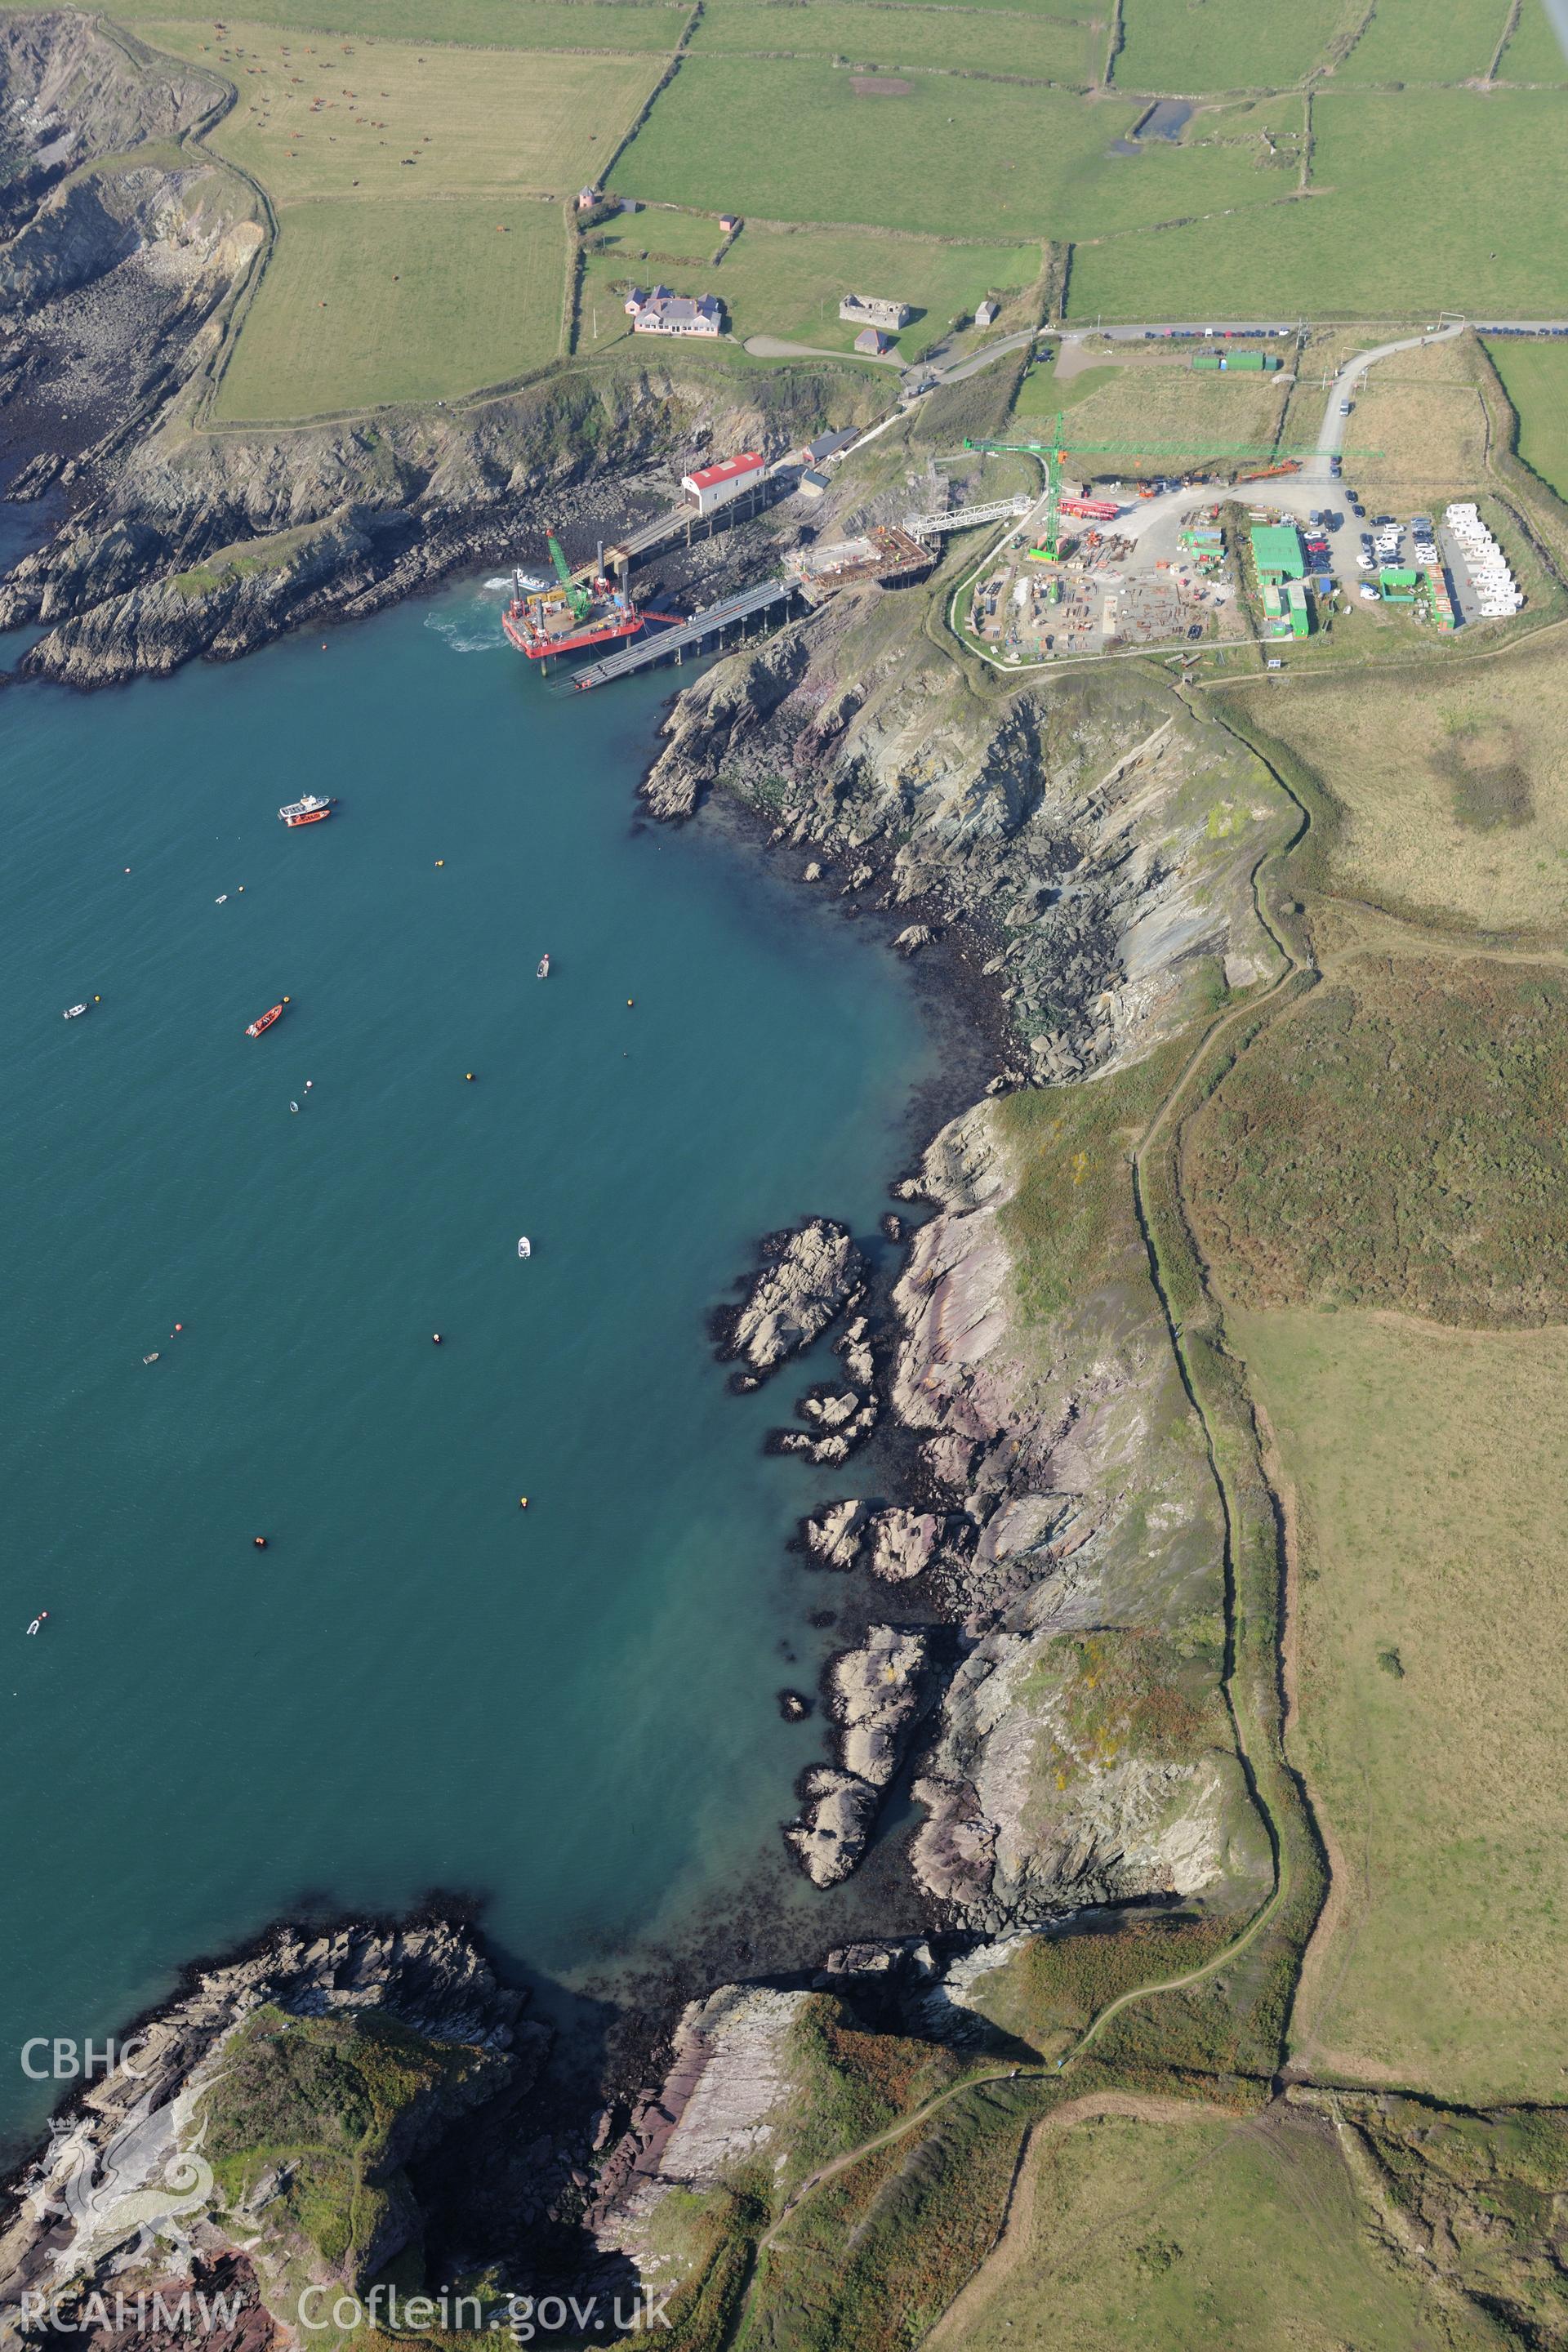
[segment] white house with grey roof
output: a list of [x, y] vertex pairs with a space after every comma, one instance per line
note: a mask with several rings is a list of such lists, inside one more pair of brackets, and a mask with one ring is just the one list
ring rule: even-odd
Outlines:
[[634, 287], [628, 291], [624, 307], [632, 322], [633, 332], [717, 337], [723, 332], [723, 308], [717, 299], [706, 294], [691, 297], [680, 296], [660, 284], [648, 291]]

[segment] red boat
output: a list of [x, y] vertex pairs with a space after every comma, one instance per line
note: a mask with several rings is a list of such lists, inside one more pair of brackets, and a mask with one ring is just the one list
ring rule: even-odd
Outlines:
[[329, 817], [337, 804], [336, 796], [323, 797], [308, 794], [296, 803], [283, 805], [279, 812], [279, 819], [289, 828], [319, 823]]
[[245, 1034], [251, 1038], [258, 1037], [279, 1021], [289, 999], [286, 998], [269, 1009], [246, 1028]]

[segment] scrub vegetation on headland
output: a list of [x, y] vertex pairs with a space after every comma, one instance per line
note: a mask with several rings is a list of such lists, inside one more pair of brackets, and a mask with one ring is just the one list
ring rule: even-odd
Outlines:
[[[825, 1221], [774, 1246], [743, 1307], [742, 1381], [776, 1374], [796, 1335], [837, 1348], [788, 1437], [843, 1468], [802, 1529], [802, 1574], [830, 1576], [866, 1627], [831, 1670], [791, 1843], [810, 1876], [847, 1878], [887, 1823], [872, 1865], [925, 1927], [875, 1929], [779, 1978], [721, 1985], [584, 2086], [468, 1933], [446, 1922], [284, 1934], [204, 1973], [154, 2021], [151, 2073], [121, 2075], [55, 2142], [0, 2242], [5, 2295], [57, 2290], [108, 2352], [92, 2294], [170, 2275], [172, 2230], [113, 2269], [167, 2184], [170, 2156], [212, 2168], [180, 2221], [205, 2286], [234, 2284], [257, 2350], [301, 2325], [305, 2292], [464, 2294], [474, 2308], [418, 2331], [490, 2340], [512, 2294], [616, 2298], [652, 2285], [682, 2347], [991, 2345], [1046, 2309], [1076, 2343], [1568, 2345], [1559, 2201], [1568, 2158], [1552, 2028], [1560, 2013], [1563, 780], [1556, 646], [1568, 520], [1484, 355], [1468, 341], [1416, 359], [1360, 425], [1391, 466], [1424, 452], [1435, 491], [1481, 493], [1510, 523], [1532, 578], [1531, 639], [1392, 640], [1373, 657], [1183, 684], [1151, 659], [998, 677], [944, 622], [961, 544], [924, 583], [834, 602], [719, 663], [677, 699], [644, 797], [653, 819], [723, 802], [764, 831], [774, 857], [890, 929], [998, 1041], [992, 1089], [931, 1139], [906, 1192], [929, 1210], [889, 1300]], [[1035, 89], [974, 81], [876, 17], [869, 57], [814, 46], [852, 11], [715, 9], [711, 40], [680, 10], [520, 4], [481, 47], [459, 10], [435, 44], [407, 6], [330, 8], [246, 27], [165, 5], [133, 38], [112, 23], [0, 17], [8, 88], [69, 113], [70, 155], [17, 159], [0, 289], [41, 327], [3, 352], [25, 488], [63, 495], [68, 525], [0, 590], [0, 619], [44, 625], [24, 669], [86, 685], [238, 654], [303, 620], [372, 610], [468, 562], [495, 562], [521, 524], [563, 512], [580, 537], [667, 495], [698, 448], [871, 420], [889, 390], [834, 360], [751, 367], [734, 349], [595, 354], [581, 341], [581, 299], [629, 257], [700, 256], [720, 207], [773, 201], [786, 119], [802, 242], [845, 268], [889, 250], [931, 269], [943, 302], [1069, 300], [1151, 268], [1167, 290], [1261, 283], [1286, 220], [1317, 270], [1355, 244], [1346, 310], [1403, 279], [1400, 237], [1461, 298], [1481, 215], [1443, 245], [1415, 210], [1402, 227], [1384, 180], [1404, 139], [1500, 142], [1504, 230], [1548, 89], [1461, 88], [1529, 27], [1500, 8], [1297, 10], [1296, 90], [1258, 89], [1256, 9], [1209, 0], [1200, 29], [1205, 102], [1167, 150], [1100, 152], [1175, 75], [1181, 44], [1163, 0], [1125, 0], [1103, 44], [1085, 12], [1058, 12], [1066, 68]], [[964, 436], [1005, 427], [1021, 376], [1002, 367], [937, 394], [835, 478], [815, 528], [899, 520]], [[444, 228], [491, 237], [500, 260], [470, 263], [495, 304], [514, 300], [538, 329], [479, 398], [500, 343], [456, 348]], [[727, 251], [759, 321], [772, 293], [810, 327], [787, 212], [746, 225]], [[612, 185], [687, 175], [636, 216], [590, 215], [580, 237], [572, 191], [647, 100]], [[696, 551], [686, 581], [745, 576], [776, 560], [778, 524]], [[400, 272], [357, 289], [383, 221], [417, 213], [404, 331]], [[130, 2200], [50, 2228], [85, 2150]], [[504, 87], [528, 119], [516, 136], [453, 137], [475, 100]], [[1505, 257], [1510, 288], [1540, 291], [1552, 194]], [[900, 1447], [863, 1458], [835, 1436], [885, 1416]], [[944, 136], [984, 121], [944, 205]], [[1215, 218], [1160, 226], [1163, 206], [1208, 193]], [[560, 339], [549, 342], [543, 291], [558, 231]]]

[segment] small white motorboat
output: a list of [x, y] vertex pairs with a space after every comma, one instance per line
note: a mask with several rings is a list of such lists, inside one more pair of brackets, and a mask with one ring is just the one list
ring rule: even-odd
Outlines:
[[542, 980], [549, 976], [551, 961], [548, 950], [542, 957], [536, 968], [536, 977]]
[[159, 1360], [160, 1351], [153, 1351], [142, 1358], [143, 1365], [150, 1365]]
[[86, 1003], [79, 1003], [64, 1010], [62, 1017], [68, 1021], [79, 1017], [87, 1013], [89, 1008]]
[[527, 1260], [531, 1255], [531, 1244], [529, 1237], [525, 1235], [519, 1238], [517, 1252], [520, 1260]]

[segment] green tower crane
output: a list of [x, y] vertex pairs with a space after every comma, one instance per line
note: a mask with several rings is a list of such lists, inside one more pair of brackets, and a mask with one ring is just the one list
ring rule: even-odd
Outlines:
[[593, 600], [587, 587], [575, 582], [561, 544], [553, 531], [547, 527], [547, 544], [559, 582], [576, 619], [581, 623], [588, 617]]

